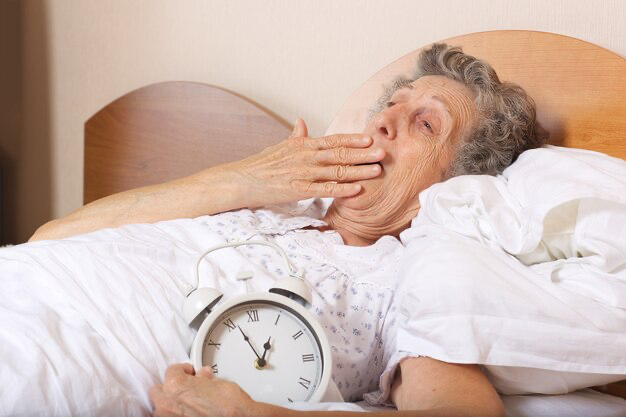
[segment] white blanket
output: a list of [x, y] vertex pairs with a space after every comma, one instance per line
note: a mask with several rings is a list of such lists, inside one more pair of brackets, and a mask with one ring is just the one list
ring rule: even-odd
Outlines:
[[[555, 395], [503, 396], [502, 400], [505, 408], [506, 417], [624, 417], [626, 413], [626, 401], [616, 397], [605, 395], [593, 390], [588, 389], [565, 395]], [[305, 411], [348, 411], [359, 412], [390, 411], [390, 407], [375, 407], [363, 402], [356, 403], [320, 403], [316, 404], [300, 403], [289, 404], [289, 408]]]
[[[0, 250], [0, 356], [2, 363], [0, 370], [0, 416], [148, 416], [151, 408], [147, 391], [150, 386], [160, 382], [168, 365], [177, 362], [189, 362], [188, 354], [194, 334], [182, 318], [183, 286], [193, 282], [192, 268], [201, 250], [225, 241], [194, 220], [182, 219], [153, 225], [133, 225], [101, 231], [64, 240], [38, 242]], [[225, 293], [242, 292], [242, 288], [224, 288], [242, 283], [224, 280], [209, 283]], [[237, 256], [234, 251], [223, 250], [220, 258]], [[209, 284], [204, 278], [212, 274], [202, 274], [201, 285]], [[234, 258], [228, 264], [237, 265], [241, 263]]]
[[[183, 284], [192, 282], [190, 269], [200, 251], [223, 241], [192, 220], [179, 220], [152, 225], [131, 225], [56, 242], [51, 241], [0, 249], [0, 388], [0, 415], [145, 416], [151, 412], [146, 389], [160, 381], [168, 364], [187, 361], [193, 334], [181, 316]], [[503, 251], [494, 257], [492, 245], [483, 246], [484, 236], [479, 234], [460, 236], [434, 221], [420, 225], [420, 219], [406, 236], [410, 251], [422, 246], [419, 262], [407, 267], [407, 277], [418, 271], [441, 279], [439, 288], [419, 279], [412, 280], [402, 304], [408, 321], [397, 338], [402, 347], [445, 359], [501, 365], [532, 365], [541, 368], [584, 372], [626, 373], [623, 354], [626, 350], [623, 310], [574, 291], [531, 270]], [[504, 278], [499, 280], [467, 274], [468, 268], [476, 260], [484, 260], [484, 268]], [[516, 397], [510, 416], [533, 415], [520, 412], [527, 397]], [[357, 408], [343, 404], [304, 406], [325, 409]], [[440, 244], [460, 255], [453, 258], [436, 250]], [[489, 303], [505, 313], [478, 315], [488, 310]], [[570, 414], [545, 414], [577, 416], [589, 415], [570, 406]], [[480, 343], [496, 335], [496, 343], [487, 349]], [[433, 213], [424, 199], [421, 216]], [[525, 315], [523, 320], [507, 320], [512, 313]], [[242, 292], [242, 288], [221, 288], [224, 293]], [[619, 416], [613, 407], [601, 416]], [[603, 265], [619, 264], [619, 257]], [[220, 287], [218, 281], [200, 283]], [[476, 288], [486, 297], [474, 297]], [[491, 257], [499, 259], [497, 264], [487, 262]], [[506, 278], [528, 277], [527, 281]], [[225, 281], [220, 285], [240, 285]], [[455, 274], [467, 278], [454, 280]]]
[[526, 152], [499, 177], [479, 176], [458, 177], [432, 187], [420, 195], [421, 209], [411, 228], [401, 234], [401, 240], [407, 245], [398, 292], [405, 324], [398, 335], [399, 349], [407, 355], [424, 355], [451, 362], [485, 364], [492, 382], [502, 394], [542, 393], [555, 394], [626, 378], [626, 162], [588, 151], [550, 147]]

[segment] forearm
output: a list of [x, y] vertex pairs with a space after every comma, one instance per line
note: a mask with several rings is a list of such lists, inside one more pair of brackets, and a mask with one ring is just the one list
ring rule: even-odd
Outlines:
[[401, 410], [424, 410], [426, 416], [449, 417], [505, 417], [504, 407], [497, 392], [477, 365], [448, 363], [427, 357], [404, 358], [396, 370], [390, 397], [391, 401]]
[[301, 130], [296, 129], [290, 138], [266, 149], [260, 153], [239, 161], [210, 168], [192, 176], [162, 184], [133, 190], [106, 197], [81, 208], [64, 218], [52, 221], [40, 227], [30, 240], [57, 239], [110, 227], [118, 227], [126, 224], [152, 222], [211, 214], [246, 207], [277, 204], [314, 197], [352, 197], [361, 190], [360, 185], [351, 182], [377, 177], [381, 170], [362, 165], [382, 160], [384, 152], [373, 152], [367, 149], [371, 143], [371, 138], [365, 138], [361, 135], [337, 135], [314, 139], [307, 138], [305, 126], [300, 122]]
[[214, 214], [247, 206], [246, 194], [236, 180], [234, 171], [227, 165], [221, 165], [184, 178], [165, 183], [132, 190], [109, 196], [93, 202], [60, 219], [54, 220], [40, 227], [30, 240], [57, 239], [110, 227], [117, 227], [128, 224], [139, 223], [150, 223], [178, 218], [188, 218], [210, 214]]

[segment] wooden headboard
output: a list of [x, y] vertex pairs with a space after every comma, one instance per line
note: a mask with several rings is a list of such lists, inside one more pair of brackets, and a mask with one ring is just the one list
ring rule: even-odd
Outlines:
[[147, 86], [129, 93], [107, 105], [85, 123], [84, 180], [84, 204], [115, 193], [138, 187], [160, 183], [190, 175], [210, 166], [237, 160], [256, 153], [288, 136], [291, 130], [287, 124], [260, 106], [236, 94], [220, 88], [204, 84], [191, 82], [166, 82]]

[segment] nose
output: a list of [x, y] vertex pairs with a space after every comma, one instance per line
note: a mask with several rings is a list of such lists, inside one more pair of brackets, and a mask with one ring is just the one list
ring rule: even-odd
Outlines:
[[395, 139], [397, 133], [396, 118], [394, 113], [391, 108], [379, 112], [375, 117], [374, 124], [376, 130], [376, 134], [386, 139], [391, 140]]

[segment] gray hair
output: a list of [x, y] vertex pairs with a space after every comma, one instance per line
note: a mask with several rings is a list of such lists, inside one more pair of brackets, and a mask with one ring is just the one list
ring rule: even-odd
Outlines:
[[463, 53], [461, 47], [454, 47], [441, 43], [436, 43], [421, 52], [418, 58], [416, 70], [411, 77], [400, 76], [387, 85], [371, 115], [380, 111], [386, 106], [394, 92], [421, 77], [432, 75], [443, 76], [461, 83], [469, 89], [475, 96], [474, 102], [478, 110], [479, 116], [474, 126], [460, 141], [453, 162], [446, 173], [445, 179], [460, 175], [482, 174], [496, 175], [512, 164], [523, 151], [540, 147], [547, 142], [550, 133], [537, 121], [535, 101], [518, 85], [508, 82], [501, 82], [492, 67], [485, 61]]

